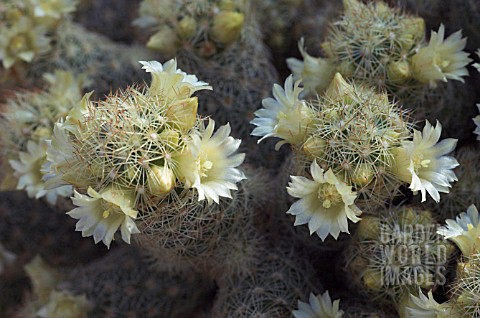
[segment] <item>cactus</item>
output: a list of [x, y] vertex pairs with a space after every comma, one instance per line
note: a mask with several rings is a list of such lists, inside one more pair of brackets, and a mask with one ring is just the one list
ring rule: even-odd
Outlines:
[[366, 217], [361, 221], [353, 238], [353, 243], [344, 251], [345, 261], [346, 279], [352, 279], [354, 288], [358, 288], [361, 293], [382, 304], [397, 304], [404, 296], [417, 291], [419, 287], [423, 289], [429, 289], [435, 286], [440, 286], [446, 284], [446, 267], [454, 249], [436, 233], [436, 225], [429, 211], [410, 206], [394, 208], [382, 217]]
[[157, 32], [148, 39], [147, 47], [160, 51], [162, 54], [173, 55], [184, 46], [189, 46], [200, 56], [209, 57], [227, 47], [237, 39], [241, 34], [245, 19], [245, 11], [248, 6], [245, 1], [236, 0], [194, 1], [190, 0], [184, 1], [145, 0], [141, 3], [139, 11], [140, 17], [134, 21], [135, 25], [144, 28], [149, 28]]
[[313, 278], [313, 270], [302, 255], [298, 253], [292, 248], [276, 248], [269, 251], [265, 251], [260, 255], [263, 255], [258, 265], [247, 276], [243, 275], [239, 276], [233, 275], [225, 279], [221, 284], [212, 311], [212, 317], [233, 317], [237, 318], [244, 317], [290, 317], [293, 310], [297, 304], [297, 299], [306, 299], [309, 291], [316, 292], [323, 287]]
[[452, 290], [453, 295], [451, 300], [452, 306], [457, 312], [462, 313], [457, 317], [477, 317], [480, 313], [480, 305], [478, 301], [480, 294], [480, 255], [478, 252], [463, 259], [457, 266], [457, 276], [455, 282], [453, 283]]
[[443, 221], [447, 219], [454, 219], [457, 214], [461, 211], [466, 211], [469, 205], [473, 204], [480, 207], [480, 190], [476, 183], [478, 179], [476, 169], [475, 167], [479, 159], [478, 147], [474, 145], [467, 145], [455, 151], [455, 156], [460, 164], [455, 170], [458, 180], [452, 187], [449, 193], [444, 195], [439, 203], [427, 202], [429, 208], [439, 221]]
[[[124, 246], [102, 258], [92, 262], [86, 266], [71, 267], [52, 269], [57, 276], [50, 288], [46, 289], [47, 295], [46, 299], [38, 299], [38, 294], [34, 293], [32, 299], [24, 305], [24, 311], [32, 311], [41, 317], [42, 312], [48, 313], [56, 303], [52, 302], [60, 296], [74, 297], [79, 302], [83, 303], [81, 314], [94, 317], [178, 317], [195, 313], [203, 310], [205, 300], [214, 292], [214, 285], [209, 281], [192, 272], [188, 275], [153, 271], [145, 258], [134, 249]], [[37, 279], [46, 273], [46, 267], [36, 267], [35, 275], [31, 275], [31, 279]], [[45, 316], [54, 318], [67, 317], [71, 316]], [[68, 308], [65, 303], [63, 310]], [[72, 316], [78, 318], [87, 316]]]
[[305, 62], [290, 58], [287, 62], [297, 78], [302, 78], [307, 88], [307, 92], [319, 92], [325, 89], [329, 79], [333, 74], [332, 67], [346, 77], [385, 89], [391, 94], [398, 97], [402, 97], [402, 92], [416, 90], [427, 85], [435, 88], [440, 81], [455, 80], [464, 82], [463, 77], [469, 75], [466, 66], [472, 61], [464, 50], [466, 43], [466, 38], [462, 38], [461, 31], [456, 32], [445, 39], [445, 27], [441, 24], [437, 32], [433, 31], [428, 44], [424, 41], [425, 25], [423, 19], [405, 14], [396, 8], [391, 8], [381, 1], [364, 4], [356, 0], [344, 0], [344, 15], [338, 20], [333, 22], [324, 42], [319, 44], [323, 50], [326, 58], [313, 58], [304, 51], [302, 42], [300, 48]]
[[138, 61], [151, 58], [151, 53], [138, 46], [128, 46], [115, 43], [104, 36], [90, 32], [80, 25], [69, 22], [64, 22], [57, 33], [55, 33], [52, 48], [49, 53], [34, 60], [28, 68], [25, 76], [26, 80], [38, 79], [42, 74], [51, 72], [56, 69], [66, 70], [76, 75], [83, 74], [90, 80], [87, 90], [94, 90], [97, 96], [103, 96], [135, 82], [141, 83], [147, 77], [138, 67]]
[[63, 71], [57, 71], [52, 74], [45, 74], [44, 78], [49, 82], [48, 88], [40, 91], [17, 91], [7, 100], [0, 119], [0, 123], [6, 128], [6, 132], [0, 137], [0, 141], [2, 145], [2, 157], [12, 166], [11, 173], [18, 182], [13, 188], [24, 189], [28, 192], [29, 196], [37, 198], [45, 197], [50, 204], [56, 204], [58, 197], [68, 197], [71, 193], [70, 187], [63, 187], [56, 189], [46, 189], [43, 179], [43, 167], [47, 162], [46, 157], [47, 141], [53, 134], [53, 127], [55, 122], [65, 116], [74, 106], [81, 96], [81, 89], [86, 84], [83, 75], [75, 78], [73, 74]]

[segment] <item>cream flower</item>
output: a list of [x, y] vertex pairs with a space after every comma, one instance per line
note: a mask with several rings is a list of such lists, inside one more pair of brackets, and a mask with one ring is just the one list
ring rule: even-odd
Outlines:
[[309, 300], [309, 304], [299, 301], [298, 300], [298, 305], [299, 309], [292, 312], [295, 318], [339, 318], [343, 317], [344, 311], [339, 309], [339, 304], [340, 300], [336, 300], [332, 302], [328, 290], [324, 294], [315, 296], [312, 292], [310, 295]]
[[34, 259], [24, 266], [25, 271], [29, 277], [31, 281], [31, 283], [35, 297], [41, 303], [46, 303], [48, 300], [50, 294], [55, 288], [60, 281], [61, 277], [60, 273], [55, 269], [48, 265], [41, 257], [42, 256], [37, 255]]
[[414, 77], [421, 82], [425, 83], [429, 83], [432, 87], [436, 87], [436, 82], [440, 80], [445, 82], [449, 79], [457, 80], [463, 82], [462, 76], [468, 76], [468, 72], [466, 65], [472, 61], [469, 57], [468, 53], [463, 51], [466, 45], [466, 38], [461, 38], [461, 31], [456, 32], [444, 40], [445, 32], [445, 28], [442, 23], [437, 33], [432, 31], [431, 37], [428, 46], [420, 48], [416, 54], [412, 56], [411, 61], [413, 73]]
[[31, 62], [36, 55], [39, 54], [44, 53], [50, 49], [49, 43], [50, 41], [46, 35], [46, 29], [42, 26], [34, 26], [31, 20], [26, 17], [22, 17], [10, 28], [3, 27], [0, 36], [0, 60], [2, 60], [4, 68], [9, 68], [17, 61]]
[[58, 20], [70, 13], [76, 10], [77, 0], [28, 0], [30, 6], [32, 7], [34, 16], [38, 18], [47, 18], [53, 20], [53, 21]]
[[463, 212], [454, 220], [450, 219], [445, 220], [447, 225], [438, 229], [437, 233], [454, 242], [460, 249], [465, 256], [469, 256], [476, 252], [480, 251], [480, 218], [477, 209], [473, 204], [467, 209], [467, 213]]
[[189, 97], [197, 91], [206, 89], [211, 91], [212, 87], [200, 80], [194, 75], [187, 74], [180, 69], [177, 69], [177, 63], [176, 59], [172, 59], [163, 64], [163, 65], [157, 61], [139, 61], [144, 66], [141, 68], [146, 70], [146, 72], [152, 73], [152, 82], [149, 89], [149, 94], [154, 95], [159, 95], [164, 96], [171, 101], [173, 100], [184, 99]]
[[395, 163], [393, 168], [394, 172], [402, 181], [410, 183], [410, 189], [413, 191], [420, 191], [422, 194], [422, 202], [426, 201], [426, 191], [437, 203], [440, 199], [440, 192], [445, 193], [449, 193], [450, 182], [457, 181], [457, 177], [452, 170], [459, 165], [455, 158], [446, 155], [454, 150], [457, 140], [450, 138], [438, 142], [441, 134], [442, 125], [437, 121], [436, 127], [433, 127], [427, 120], [423, 132], [414, 129], [414, 134], [413, 141], [404, 141], [401, 148], [397, 148], [392, 151], [395, 159]]
[[347, 219], [355, 223], [361, 219], [357, 217], [361, 212], [354, 204], [356, 197], [356, 192], [352, 192], [351, 187], [338, 179], [330, 168], [325, 174], [323, 168], [322, 170], [314, 160], [310, 168], [313, 181], [301, 176], [291, 176], [292, 181], [286, 189], [291, 196], [302, 199], [295, 202], [286, 213], [295, 215], [296, 219], [294, 225], [300, 225], [308, 223], [310, 234], [316, 233], [323, 241], [330, 233], [336, 240], [340, 232], [349, 233]]
[[76, 191], [72, 200], [74, 204], [78, 207], [67, 213], [72, 217], [79, 220], [76, 225], [76, 231], [82, 231], [82, 237], [93, 236], [95, 243], [101, 241], [109, 248], [115, 233], [120, 226], [122, 238], [125, 242], [130, 243], [130, 238], [131, 234], [140, 233], [133, 219], [137, 217], [137, 212], [134, 208], [135, 197], [132, 191], [120, 189], [115, 189], [110, 186], [98, 192], [89, 187], [87, 191], [88, 195], [82, 195]]
[[[474, 122], [476, 126], [475, 131], [474, 129], [474, 134], [478, 135], [477, 136], [476, 139], [479, 140], [480, 140], [480, 115], [478, 115], [472, 119]], [[480, 112], [480, 104], [477, 104], [477, 106]]]
[[306, 93], [319, 93], [324, 91], [329, 85], [335, 72], [335, 65], [326, 59], [313, 57], [306, 52], [304, 45], [304, 39], [302, 38], [299, 42], [298, 47], [303, 59], [303, 61], [296, 58], [287, 58], [287, 64], [293, 74], [295, 81], [301, 80], [305, 89]]
[[199, 201], [206, 199], [210, 205], [213, 201], [218, 204], [219, 202], [219, 197], [224, 197], [231, 198], [230, 190], [237, 190], [236, 183], [246, 178], [243, 172], [236, 168], [243, 162], [246, 154], [234, 154], [242, 141], [229, 136], [231, 129], [229, 124], [222, 126], [213, 134], [215, 123], [212, 119], [209, 119], [209, 123], [200, 136], [196, 134], [192, 136], [192, 140], [188, 144], [188, 149], [179, 156], [179, 173], [180, 177], [184, 182], [186, 187], [197, 189]]
[[75, 296], [67, 291], [58, 291], [54, 290], [51, 293], [47, 303], [41, 308], [37, 312], [37, 316], [43, 318], [87, 318], [88, 314], [89, 304], [85, 295]]
[[72, 186], [64, 186], [54, 189], [48, 190], [43, 179], [42, 166], [46, 161], [46, 156], [47, 146], [46, 142], [36, 143], [30, 140], [27, 143], [27, 152], [19, 152], [19, 160], [10, 160], [9, 163], [15, 171], [14, 174], [18, 179], [17, 189], [25, 189], [27, 192], [29, 197], [38, 199], [44, 197], [45, 197], [50, 204], [55, 204], [58, 196], [68, 197], [72, 192]]
[[[44, 174], [43, 179], [45, 182], [45, 187], [48, 189], [52, 189], [71, 184], [77, 186], [86, 186], [85, 182], [78, 176], [82, 175], [76, 170], [76, 164], [77, 160], [75, 156], [75, 149], [71, 141], [66, 127], [67, 125], [61, 121], [59, 121], [54, 126], [52, 139], [46, 141], [48, 147], [46, 151], [46, 156], [47, 162], [43, 165], [42, 170]], [[71, 195], [71, 189], [68, 195]]]
[[404, 309], [404, 315], [402, 315], [402, 318], [443, 318], [452, 317], [451, 307], [446, 304], [441, 304], [437, 303], [432, 294], [432, 289], [428, 293], [428, 297], [424, 295], [420, 289], [418, 297], [410, 294], [410, 298]]
[[297, 144], [301, 144], [307, 138], [306, 131], [309, 124], [313, 118], [314, 114], [306, 105], [304, 101], [299, 99], [299, 95], [303, 89], [299, 87], [299, 82], [293, 83], [293, 76], [291, 75], [285, 81], [285, 89], [275, 83], [272, 91], [274, 98], [267, 98], [262, 101], [263, 108], [255, 112], [256, 118], [251, 121], [252, 124], [258, 126], [250, 133], [254, 136], [262, 136], [259, 142], [268, 137], [278, 137], [284, 140], [277, 143], [276, 148], [277, 149], [286, 143]]

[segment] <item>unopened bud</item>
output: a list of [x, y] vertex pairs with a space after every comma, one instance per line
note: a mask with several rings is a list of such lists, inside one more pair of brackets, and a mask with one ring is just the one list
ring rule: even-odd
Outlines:
[[233, 42], [237, 39], [241, 32], [244, 22], [244, 14], [239, 12], [231, 11], [221, 11], [214, 17], [212, 29], [212, 35], [215, 39], [224, 44], [229, 44]]

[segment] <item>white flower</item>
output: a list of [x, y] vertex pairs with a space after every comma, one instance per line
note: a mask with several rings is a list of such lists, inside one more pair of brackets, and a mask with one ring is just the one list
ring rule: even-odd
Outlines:
[[437, 203], [440, 199], [440, 192], [445, 193], [449, 193], [450, 182], [457, 181], [457, 177], [452, 170], [459, 165], [455, 158], [446, 155], [454, 150], [456, 146], [457, 140], [450, 138], [438, 142], [441, 134], [442, 125], [437, 121], [435, 129], [427, 120], [423, 132], [414, 129], [414, 134], [413, 141], [404, 141], [401, 148], [397, 148], [394, 152], [396, 174], [404, 181], [410, 183], [410, 189], [413, 191], [421, 191], [422, 195], [422, 202], [426, 201], [426, 191]]
[[10, 160], [9, 163], [15, 171], [14, 174], [18, 179], [17, 189], [25, 189], [27, 192], [29, 197], [38, 199], [45, 196], [47, 200], [50, 204], [55, 204], [58, 196], [62, 196], [66, 197], [72, 194], [72, 186], [64, 186], [54, 189], [48, 190], [42, 178], [42, 166], [46, 161], [46, 154], [47, 146], [46, 142], [35, 143], [34, 141], [29, 140], [27, 143], [27, 152], [19, 152], [19, 160]]
[[451, 310], [447, 304], [440, 304], [435, 301], [432, 294], [432, 289], [428, 293], [428, 297], [424, 295], [420, 289], [419, 291], [419, 297], [410, 294], [410, 298], [405, 308], [405, 314], [403, 318], [442, 318], [453, 317], [450, 312]]
[[356, 192], [352, 192], [351, 187], [337, 179], [332, 170], [330, 168], [325, 174], [315, 161], [311, 165], [311, 174], [314, 180], [310, 180], [301, 176], [291, 176], [292, 181], [286, 189], [291, 196], [302, 199], [295, 202], [286, 213], [297, 216], [294, 225], [300, 225], [308, 223], [310, 234], [316, 233], [323, 241], [330, 233], [336, 240], [340, 232], [349, 233], [348, 226], [348, 219], [355, 223], [361, 219], [356, 216], [362, 213], [354, 204], [356, 197]]
[[[52, 140], [46, 140], [48, 147], [46, 151], [46, 156], [47, 162], [43, 165], [42, 170], [44, 174], [43, 179], [45, 182], [46, 189], [53, 189], [67, 185], [84, 186], [85, 182], [82, 181], [76, 167], [77, 160], [75, 156], [75, 149], [70, 140], [69, 133], [67, 130], [68, 124], [59, 121], [54, 126]], [[68, 195], [71, 195], [71, 189]]]
[[[477, 136], [476, 140], [480, 140], [480, 115], [478, 115], [472, 119], [474, 122], [476, 126], [475, 131], [474, 129], [474, 134], [478, 135]], [[477, 106], [480, 112], [480, 104], [477, 104]]]
[[222, 126], [213, 134], [215, 123], [212, 119], [209, 119], [209, 123], [200, 136], [196, 134], [192, 136], [192, 140], [188, 144], [188, 149], [179, 156], [179, 169], [178, 171], [186, 186], [197, 189], [199, 200], [203, 200], [206, 198], [209, 204], [213, 201], [218, 204], [219, 202], [219, 197], [224, 197], [231, 198], [230, 190], [237, 190], [236, 183], [246, 178], [243, 172], [235, 168], [243, 162], [246, 154], [234, 154], [242, 141], [229, 136], [231, 130], [229, 124]]
[[306, 93], [319, 93], [324, 91], [329, 85], [333, 77], [335, 70], [334, 64], [326, 59], [313, 57], [306, 52], [304, 45], [304, 39], [302, 38], [299, 42], [298, 47], [303, 59], [303, 61], [296, 58], [287, 58], [287, 64], [293, 74], [295, 80], [301, 80], [305, 89]]
[[462, 212], [455, 220], [449, 219], [445, 220], [447, 225], [440, 228], [437, 233], [454, 242], [460, 249], [465, 256], [470, 256], [476, 251], [480, 251], [480, 218], [477, 209], [474, 205], [470, 205], [466, 213]]
[[336, 300], [332, 302], [328, 290], [324, 294], [315, 296], [312, 292], [310, 295], [309, 300], [309, 304], [299, 301], [298, 300], [298, 305], [299, 309], [292, 312], [295, 318], [339, 318], [343, 317], [344, 311], [339, 309], [339, 304], [340, 300]]
[[132, 191], [120, 189], [115, 189], [110, 186], [98, 192], [89, 187], [87, 191], [88, 195], [82, 195], [76, 191], [72, 200], [74, 204], [78, 207], [67, 213], [72, 217], [79, 220], [76, 225], [76, 231], [82, 231], [82, 237], [93, 236], [95, 243], [101, 241], [109, 248], [115, 233], [120, 226], [122, 239], [129, 244], [131, 234], [140, 233], [133, 219], [137, 217], [138, 212], [134, 208], [135, 197]]
[[1, 243], [0, 244], [0, 273], [1, 275], [5, 268], [13, 264], [16, 258], [16, 255], [9, 251], [5, 249]]
[[210, 90], [213, 88], [201, 80], [200, 82], [195, 75], [188, 74], [177, 68], [177, 63], [176, 59], [172, 59], [163, 64], [163, 65], [157, 61], [139, 61], [143, 65], [142, 69], [144, 69], [148, 72], [152, 73], [152, 82], [149, 89], [149, 94], [154, 95], [159, 95], [167, 97], [170, 100], [174, 100], [187, 98], [197, 91], [206, 89]]
[[445, 28], [442, 23], [437, 33], [432, 31], [431, 37], [428, 46], [419, 49], [417, 53], [413, 55], [411, 60], [413, 73], [415, 78], [424, 83], [429, 83], [432, 87], [436, 87], [436, 82], [440, 80], [445, 82], [449, 79], [457, 80], [463, 82], [462, 76], [468, 76], [468, 72], [466, 65], [472, 61], [469, 57], [468, 53], [463, 51], [466, 45], [466, 38], [461, 38], [461, 31], [456, 32], [444, 40], [445, 32]]
[[306, 105], [304, 101], [299, 99], [299, 95], [304, 88], [299, 87], [299, 81], [294, 84], [292, 74], [285, 80], [285, 90], [279, 85], [275, 83], [272, 91], [274, 98], [269, 97], [262, 101], [263, 108], [255, 112], [256, 118], [251, 121], [252, 124], [258, 126], [250, 133], [254, 136], [262, 136], [259, 142], [268, 137], [278, 137], [284, 140], [277, 143], [276, 148], [277, 149], [286, 143], [296, 144], [300, 144], [307, 138], [306, 133], [307, 127], [313, 118], [313, 113]]

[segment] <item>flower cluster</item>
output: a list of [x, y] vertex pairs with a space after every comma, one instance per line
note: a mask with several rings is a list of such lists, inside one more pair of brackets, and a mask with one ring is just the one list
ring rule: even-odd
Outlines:
[[145, 70], [152, 74], [152, 82], [148, 88], [132, 86], [97, 102], [89, 101], [89, 93], [69, 112], [64, 120], [56, 123], [47, 156], [50, 162], [47, 186], [55, 187], [70, 183], [76, 189], [73, 203], [78, 207], [67, 213], [78, 220], [77, 229], [85, 236], [93, 235], [95, 242], [101, 241], [109, 247], [116, 231], [120, 229], [124, 241], [129, 242], [131, 234], [140, 232], [133, 221], [144, 213], [154, 213], [160, 203], [192, 196], [186, 194], [195, 190], [198, 200], [206, 200], [209, 204], [218, 203], [221, 197], [231, 198], [230, 190], [237, 190], [236, 183], [246, 178], [237, 167], [244, 161], [244, 154], [236, 153], [241, 141], [230, 136], [230, 128], [228, 124], [214, 131], [215, 125], [213, 119], [204, 120], [197, 115], [198, 101], [193, 95], [198, 90], [212, 89], [207, 83], [200, 81], [193, 75], [189, 75], [177, 68], [176, 60], [171, 60], [163, 64], [155, 61], [140, 62]]
[[394, 93], [426, 85], [434, 88], [440, 80], [445, 82], [449, 79], [463, 81], [463, 77], [469, 75], [466, 66], [472, 61], [464, 50], [466, 42], [459, 31], [445, 38], [445, 29], [442, 24], [437, 32], [432, 32], [429, 43], [425, 42], [425, 23], [422, 18], [407, 15], [397, 8], [392, 8], [380, 0], [364, 4], [357, 0], [344, 0], [344, 14], [332, 24], [325, 40], [321, 45], [325, 57], [316, 58], [307, 54], [301, 40], [299, 46], [304, 61], [293, 58], [288, 59], [287, 63], [297, 79], [301, 78], [308, 92], [319, 93], [326, 89], [330, 79], [336, 71], [348, 78], [365, 81]]
[[82, 76], [74, 77], [71, 73], [64, 71], [57, 71], [52, 74], [45, 74], [45, 78], [49, 85], [48, 89], [38, 92], [30, 91], [17, 93], [7, 100], [5, 107], [0, 119], [5, 131], [0, 138], [3, 148], [3, 156], [9, 161], [14, 179], [18, 180], [17, 189], [25, 189], [30, 197], [40, 198], [45, 196], [49, 203], [55, 204], [58, 196], [69, 196], [71, 192], [71, 187], [63, 187], [51, 190], [46, 188], [43, 180], [44, 172], [48, 164], [46, 159], [47, 141], [53, 134], [55, 122], [65, 116], [81, 97], [81, 91], [86, 79]]
[[[259, 142], [268, 137], [280, 138], [277, 149], [284, 144], [291, 144], [295, 152], [305, 159], [299, 165], [310, 162], [310, 178], [294, 176], [287, 189], [289, 194], [300, 200], [292, 205], [288, 213], [296, 215], [295, 225], [308, 223], [311, 233], [316, 232], [323, 241], [329, 233], [337, 239], [339, 232], [348, 232], [347, 219], [358, 223], [361, 210], [355, 206], [361, 203], [365, 205], [382, 204], [396, 196], [401, 185], [409, 183], [411, 190], [422, 192], [422, 201], [426, 200], [427, 191], [435, 201], [439, 201], [439, 192], [448, 192], [451, 182], [457, 179], [452, 169], [459, 164], [453, 157], [447, 155], [456, 147], [456, 139], [446, 139], [439, 142], [441, 126], [438, 122], [434, 129], [428, 122], [422, 132], [412, 129], [412, 124], [408, 122], [408, 113], [389, 101], [386, 93], [379, 93], [365, 85], [354, 85], [346, 82], [338, 72], [324, 94], [319, 96], [317, 100], [305, 100], [300, 97], [303, 90], [291, 76], [286, 79], [284, 90], [278, 84], [273, 87], [273, 97], [263, 100], [263, 108], [255, 112], [256, 117], [251, 123], [257, 126], [251, 134], [262, 137]], [[307, 172], [306, 165], [297, 170]]]
[[147, 47], [161, 52], [165, 54], [173, 54], [186, 43], [192, 46], [201, 56], [208, 57], [238, 39], [243, 28], [245, 18], [244, 14], [245, 6], [244, 1], [218, 0], [206, 2], [198, 1], [143, 0], [139, 8], [140, 17], [133, 22], [139, 27], [152, 29], [156, 32], [148, 40]]
[[311, 293], [309, 299], [309, 304], [299, 301], [298, 300], [298, 305], [299, 309], [292, 312], [295, 318], [339, 318], [343, 317], [344, 311], [339, 308], [340, 300], [336, 300], [332, 302], [331, 298], [328, 291], [327, 291], [321, 295], [320, 294], [316, 296]]
[[403, 206], [386, 211], [382, 208], [382, 217], [365, 216], [361, 221], [353, 238], [353, 243], [344, 252], [346, 266], [345, 270], [359, 291], [367, 296], [372, 296], [387, 301], [391, 300], [396, 301], [400, 300], [404, 295], [418, 291], [419, 288], [426, 289], [445, 284], [446, 266], [454, 249], [450, 243], [443, 240], [436, 232], [436, 225], [430, 211], [413, 206]]
[[51, 38], [48, 34], [56, 28], [59, 22], [75, 10], [77, 0], [38, 0], [20, 1], [16, 0], [8, 3], [4, 10], [0, 10], [0, 26], [2, 30], [0, 37], [0, 58], [5, 68], [11, 68], [17, 61], [30, 62], [37, 56], [49, 51]]
[[477, 208], [473, 205], [471, 205], [466, 212], [462, 212], [455, 220], [449, 219], [446, 220], [446, 226], [442, 227], [438, 230], [439, 234], [452, 241], [457, 245], [462, 252], [463, 255], [467, 256], [480, 252], [480, 217]]

